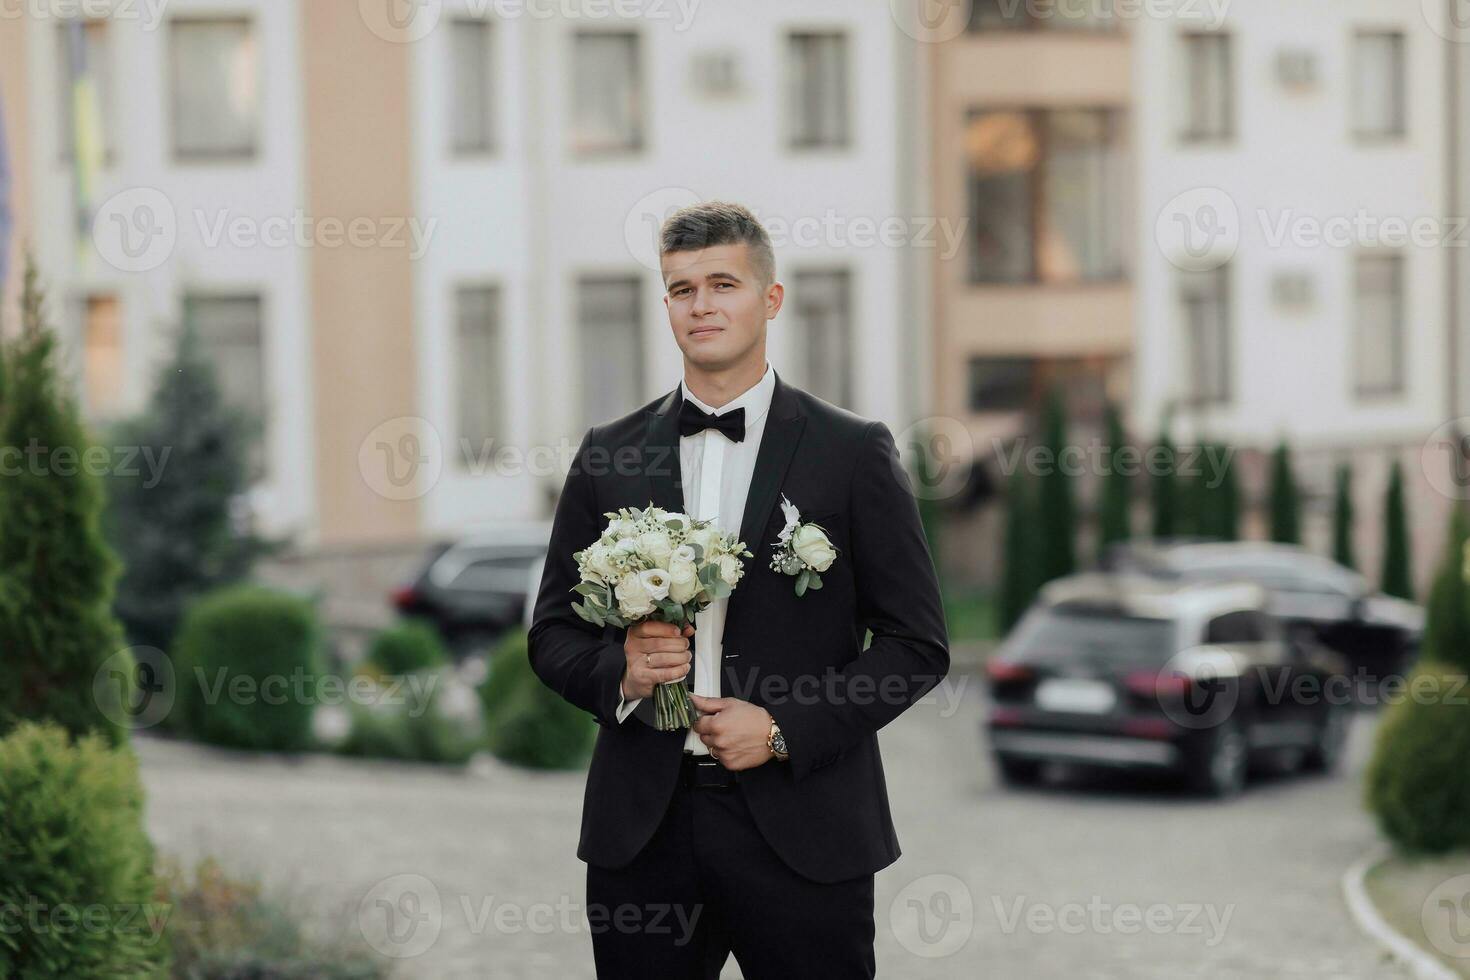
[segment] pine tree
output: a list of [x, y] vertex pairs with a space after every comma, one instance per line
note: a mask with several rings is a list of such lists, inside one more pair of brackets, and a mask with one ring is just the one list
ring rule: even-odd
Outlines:
[[1335, 483], [1335, 496], [1333, 516], [1333, 559], [1347, 568], [1356, 568], [1356, 562], [1353, 541], [1354, 518], [1351, 485], [1352, 481], [1352, 470], [1349, 463], [1343, 462], [1337, 467]]
[[113, 475], [109, 487], [111, 500], [105, 523], [109, 539], [127, 563], [114, 605], [132, 643], [167, 651], [188, 602], [207, 592], [247, 577], [255, 560], [277, 546], [233, 525], [230, 504], [247, 490], [249, 441], [259, 437], [259, 421], [240, 418], [225, 405], [213, 366], [207, 361], [194, 326], [187, 321], [174, 337], [172, 357], [158, 375], [145, 413], [118, 426], [113, 437], [117, 445], [135, 446], [144, 452], [139, 465]]
[[1004, 537], [1004, 564], [999, 602], [999, 611], [1002, 631], [1009, 631], [1033, 601], [1041, 583], [1040, 561], [1037, 549], [1039, 535], [1029, 482], [1023, 471], [1017, 470], [1007, 481], [1006, 509]]
[[1111, 544], [1128, 540], [1131, 535], [1130, 501], [1131, 495], [1131, 478], [1118, 466], [1118, 453], [1127, 446], [1126, 436], [1117, 407], [1110, 400], [1105, 407], [1105, 422], [1106, 444], [1102, 457], [1104, 469], [1099, 504], [1099, 528], [1097, 553], [1100, 558]]
[[1053, 389], [1048, 398], [1044, 411], [1042, 427], [1042, 443], [1048, 449], [1052, 465], [1038, 476], [1039, 529], [1043, 582], [1071, 574], [1075, 568], [1075, 536], [1076, 520], [1071, 477], [1063, 468], [1064, 450], [1067, 446], [1065, 408], [1059, 392]]
[[1219, 472], [1216, 478], [1218, 482], [1212, 489], [1212, 519], [1211, 536], [1223, 541], [1234, 541], [1239, 539], [1240, 497], [1238, 479], [1234, 464], [1234, 454], [1230, 447], [1223, 444], [1215, 444], [1212, 448], [1212, 458], [1218, 462]]
[[1391, 465], [1388, 487], [1385, 494], [1384, 513], [1384, 547], [1380, 588], [1385, 594], [1411, 600], [1415, 597], [1411, 572], [1410, 542], [1402, 470], [1398, 460], [1394, 460]]
[[20, 335], [6, 345], [5, 405], [0, 424], [0, 448], [15, 461], [0, 483], [0, 647], [6, 670], [0, 689], [0, 736], [26, 719], [52, 719], [74, 736], [95, 730], [116, 745], [126, 738], [124, 706], [130, 703], [135, 672], [110, 606], [119, 565], [102, 536], [103, 485], [88, 459], [90, 445], [75, 405], [57, 375], [55, 336], [48, 326], [36, 270], [29, 258], [24, 272]]
[[1269, 492], [1270, 510], [1270, 541], [1295, 544], [1300, 542], [1300, 519], [1298, 494], [1292, 470], [1289, 447], [1283, 439], [1273, 453]]
[[1465, 578], [1465, 546], [1470, 537], [1470, 522], [1464, 508], [1457, 505], [1452, 509], [1446, 530], [1445, 550], [1435, 574], [1426, 605], [1426, 616], [1423, 649], [1426, 658], [1470, 670], [1470, 587]]
[[1169, 538], [1179, 533], [1178, 522], [1178, 485], [1175, 472], [1177, 464], [1175, 448], [1169, 432], [1170, 420], [1166, 417], [1156, 445], [1148, 457], [1152, 475], [1151, 482], [1153, 511], [1152, 532], [1154, 538]]

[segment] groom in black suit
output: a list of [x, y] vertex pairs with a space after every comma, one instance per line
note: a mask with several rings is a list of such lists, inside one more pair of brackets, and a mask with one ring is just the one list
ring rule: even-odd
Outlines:
[[[584, 436], [559, 499], [529, 639], [532, 667], [544, 682], [601, 724], [587, 779], [578, 856], [587, 862], [587, 913], [599, 977], [714, 978], [732, 951], [748, 979], [874, 976], [873, 873], [899, 858], [876, 732], [939, 683], [950, 666], [939, 584], [890, 429], [783, 382], [766, 361], [766, 323], [778, 314], [784, 296], [767, 233], [745, 207], [710, 201], [674, 213], [660, 231], [660, 259], [670, 326], [684, 358], [681, 386], [625, 416], [594, 426]], [[700, 612], [692, 628], [652, 623], [598, 629], [572, 612], [578, 573], [572, 554], [599, 539], [610, 511], [650, 502], [735, 531], [753, 554], [731, 596]], [[787, 524], [786, 504], [825, 530], [835, 558], [816, 541], [805, 556], [824, 565], [820, 587], [796, 594], [794, 578], [770, 567], [774, 544]], [[687, 677], [700, 715], [690, 731], [657, 732], [651, 711], [654, 685]]]

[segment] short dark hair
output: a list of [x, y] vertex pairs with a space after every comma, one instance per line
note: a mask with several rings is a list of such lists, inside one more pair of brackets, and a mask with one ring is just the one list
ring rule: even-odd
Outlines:
[[671, 252], [697, 250], [712, 246], [743, 243], [747, 245], [753, 270], [764, 286], [768, 287], [775, 280], [775, 259], [770, 237], [755, 216], [741, 204], [721, 201], [709, 201], [689, 205], [680, 209], [667, 218], [660, 230], [660, 258]]

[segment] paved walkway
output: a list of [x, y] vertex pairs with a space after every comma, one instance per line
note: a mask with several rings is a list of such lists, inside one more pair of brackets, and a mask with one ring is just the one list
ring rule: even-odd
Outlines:
[[[1375, 839], [1371, 822], [1360, 806], [1360, 778], [1375, 719], [1360, 717], [1339, 777], [1271, 779], [1226, 805], [1193, 800], [1162, 784], [1079, 778], [1020, 792], [997, 786], [977, 733], [983, 706], [979, 679], [966, 675], [947, 689], [957, 699], [918, 705], [880, 736], [904, 857], [878, 876], [877, 937], [880, 977], [1043, 978], [1399, 978], [1352, 925], [1338, 890], [1339, 874]], [[161, 848], [187, 857], [214, 853], [232, 868], [257, 873], [304, 896], [323, 915], [339, 909], [382, 941], [391, 909], [402, 961], [403, 978], [591, 978], [590, 938], [581, 910], [584, 869], [574, 856], [584, 775], [527, 773], [486, 761], [465, 772], [319, 757], [297, 761], [240, 755], [139, 736], [151, 833]], [[725, 976], [740, 976], [732, 959]]]

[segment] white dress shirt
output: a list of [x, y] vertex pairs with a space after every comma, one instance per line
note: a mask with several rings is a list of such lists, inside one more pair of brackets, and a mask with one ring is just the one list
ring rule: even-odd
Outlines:
[[[760, 381], [719, 409], [712, 408], [694, 395], [685, 382], [681, 381], [682, 397], [709, 414], [721, 415], [739, 408], [745, 409], [745, 433], [743, 441], [735, 442], [714, 428], [679, 438], [681, 476], [688, 513], [696, 520], [713, 520], [720, 530], [738, 535], [762, 434], [774, 391], [775, 378], [768, 360]], [[694, 694], [712, 697], [720, 696], [722, 643], [729, 598], [713, 600], [695, 619], [694, 656]], [[692, 728], [687, 734], [685, 750], [704, 755], [709, 751]], [[617, 718], [621, 724], [642, 699], [623, 702], [621, 690]], [[751, 541], [745, 543], [752, 552], [757, 550]]]

